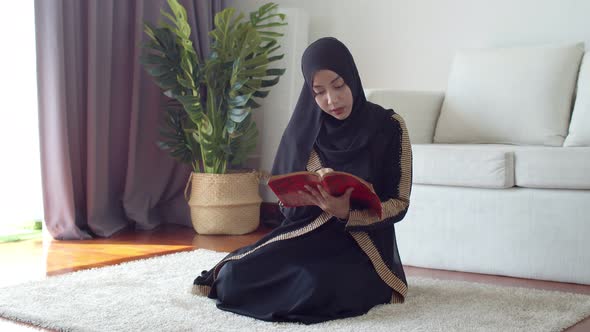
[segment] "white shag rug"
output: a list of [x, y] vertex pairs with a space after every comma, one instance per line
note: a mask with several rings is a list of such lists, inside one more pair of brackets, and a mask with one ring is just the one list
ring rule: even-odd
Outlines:
[[409, 289], [405, 303], [381, 305], [370, 310], [366, 315], [307, 326], [293, 323], [270, 323], [222, 311], [216, 308], [214, 300], [192, 295], [190, 291], [194, 278], [203, 270], [209, 269], [226, 254], [200, 249], [192, 252], [185, 252], [125, 263], [118, 265], [81, 271], [0, 289], [0, 316], [47, 328], [72, 331], [372, 331], [561, 331], [590, 315], [590, 296], [570, 293], [488, 285], [475, 283], [414, 277], [408, 277]]

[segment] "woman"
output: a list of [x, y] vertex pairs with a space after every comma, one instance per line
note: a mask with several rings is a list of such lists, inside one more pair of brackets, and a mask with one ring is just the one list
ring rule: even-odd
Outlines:
[[285, 219], [281, 225], [254, 244], [237, 250], [228, 255], [211, 270], [203, 272], [194, 282], [193, 292], [216, 299], [220, 309], [268, 321], [291, 321], [309, 324], [364, 314], [377, 304], [403, 302], [407, 291], [407, 283], [396, 245], [394, 223], [403, 219], [408, 208], [411, 183], [411, 149], [408, 135], [403, 119], [396, 113], [366, 101], [359, 75], [351, 54], [343, 44], [334, 38], [322, 38], [311, 44], [303, 54], [302, 66], [305, 82], [294, 112], [281, 140], [272, 170], [273, 175], [299, 171], [327, 171], [334, 170], [352, 173], [372, 183], [382, 202], [383, 214], [381, 219], [350, 203], [350, 188], [343, 196], [334, 197], [317, 188], [309, 188], [304, 193], [313, 205], [295, 208], [280, 207]]

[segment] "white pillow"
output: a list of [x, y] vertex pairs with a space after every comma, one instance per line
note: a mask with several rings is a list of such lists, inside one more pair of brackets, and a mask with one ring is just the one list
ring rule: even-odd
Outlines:
[[465, 50], [458, 52], [455, 57], [435, 134], [434, 141], [438, 143], [495, 143], [561, 146], [568, 131], [572, 98], [581, 58], [584, 52], [582, 43], [563, 46], [550, 46]]
[[588, 52], [584, 56], [579, 74], [577, 90], [577, 96], [573, 112], [568, 135], [565, 140], [564, 146], [590, 146], [590, 56]]
[[365, 89], [366, 99], [385, 108], [391, 108], [397, 113], [401, 115], [405, 121], [410, 138], [411, 144], [432, 143], [435, 128], [444, 96], [444, 93], [432, 91], [409, 91], [386, 89]]

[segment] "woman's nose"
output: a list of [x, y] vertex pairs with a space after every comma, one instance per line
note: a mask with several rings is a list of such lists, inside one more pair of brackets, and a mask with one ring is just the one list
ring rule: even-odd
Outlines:
[[329, 92], [327, 93], [328, 99], [328, 104], [330, 105], [334, 105], [337, 101], [337, 99], [338, 97], [336, 92]]

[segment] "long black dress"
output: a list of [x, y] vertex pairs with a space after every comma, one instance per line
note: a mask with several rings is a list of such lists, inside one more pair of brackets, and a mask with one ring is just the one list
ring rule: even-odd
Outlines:
[[[286, 218], [281, 225], [255, 243], [232, 252], [210, 270], [204, 271], [194, 280], [193, 293], [215, 299], [219, 309], [268, 321], [290, 321], [311, 324], [339, 318], [361, 315], [380, 303], [403, 303], [407, 290], [407, 283], [397, 248], [394, 224], [403, 219], [408, 208], [411, 186], [411, 147], [404, 121], [397, 113], [366, 101], [352, 57], [344, 45], [332, 38], [323, 38], [309, 46], [303, 58], [303, 72], [307, 79], [297, 106], [281, 142], [273, 168], [274, 175], [306, 169], [312, 171], [327, 167], [355, 174], [372, 183], [382, 202], [383, 214], [381, 220], [353, 204], [348, 221], [341, 221], [316, 207], [280, 208]], [[308, 78], [317, 68], [328, 68], [341, 75], [352, 90], [354, 101], [353, 111], [347, 120], [336, 122], [315, 109]], [[340, 56], [341, 62], [334, 61], [334, 51]]]

